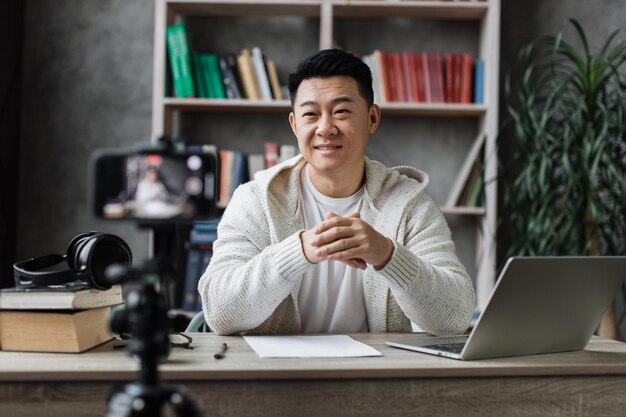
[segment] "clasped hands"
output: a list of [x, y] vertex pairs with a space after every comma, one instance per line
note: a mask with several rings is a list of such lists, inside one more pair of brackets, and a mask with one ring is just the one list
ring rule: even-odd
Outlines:
[[381, 234], [360, 218], [360, 214], [356, 212], [346, 216], [340, 216], [331, 212], [326, 215], [327, 220], [301, 233], [300, 237], [305, 255], [309, 262], [316, 264], [324, 260], [330, 260], [341, 261], [354, 268], [366, 270], [367, 264], [373, 265], [377, 270], [383, 268], [391, 258], [395, 247], [390, 239]]

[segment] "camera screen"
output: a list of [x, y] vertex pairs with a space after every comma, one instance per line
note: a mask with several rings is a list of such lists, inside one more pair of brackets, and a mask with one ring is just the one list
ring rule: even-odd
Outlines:
[[215, 181], [216, 163], [215, 156], [209, 153], [195, 154], [176, 154], [146, 153], [144, 154], [117, 154], [101, 155], [94, 161], [95, 179], [93, 200], [95, 216], [106, 219], [157, 220], [180, 219], [196, 220], [211, 217], [215, 201]]

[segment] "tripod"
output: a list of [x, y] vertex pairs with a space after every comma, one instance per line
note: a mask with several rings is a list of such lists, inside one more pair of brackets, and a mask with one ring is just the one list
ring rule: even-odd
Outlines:
[[113, 265], [107, 268], [106, 274], [111, 284], [126, 281], [135, 285], [128, 293], [126, 309], [115, 313], [111, 319], [111, 329], [119, 334], [127, 333], [131, 336], [128, 346], [129, 352], [139, 360], [140, 366], [138, 381], [114, 388], [110, 396], [106, 417], [147, 417], [159, 416], [164, 405], [171, 404], [177, 415], [188, 417], [202, 416], [193, 400], [183, 387], [166, 386], [159, 383], [157, 365], [159, 359], [168, 357], [170, 349], [169, 335], [171, 326], [167, 313], [167, 304], [165, 298], [155, 288], [164, 269], [156, 260], [150, 260], [139, 268], [128, 269], [120, 265]]

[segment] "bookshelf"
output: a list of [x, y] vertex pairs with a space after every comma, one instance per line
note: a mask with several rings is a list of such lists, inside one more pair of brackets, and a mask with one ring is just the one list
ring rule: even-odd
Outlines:
[[[484, 306], [495, 280], [495, 237], [497, 213], [496, 177], [497, 167], [495, 139], [497, 135], [500, 13], [500, 0], [470, 1], [386, 0], [304, 0], [296, 1], [274, 0], [155, 0], [155, 26], [152, 137], [183, 135], [193, 143], [207, 143], [238, 148], [248, 152], [262, 147], [267, 139], [284, 143], [295, 143], [287, 122], [290, 106], [288, 100], [267, 101], [243, 99], [174, 98], [167, 89], [169, 72], [165, 34], [167, 26], [182, 21], [186, 22], [192, 47], [216, 53], [238, 52], [240, 48], [258, 45], [275, 60], [282, 86], [300, 59], [320, 49], [339, 47], [364, 54], [375, 50], [404, 50], [467, 51], [484, 60], [484, 104], [381, 102], [383, 133], [377, 133], [371, 143], [373, 157], [390, 166], [404, 164], [414, 165], [430, 174], [435, 199], [442, 204], [455, 176], [449, 173], [458, 169], [475, 136], [480, 132], [486, 135], [483, 164], [485, 187], [482, 207], [442, 207], [455, 236], [458, 223], [467, 231], [460, 233], [473, 251], [473, 260], [464, 262], [475, 279], [479, 309]], [[378, 134], [394, 142], [392, 147], [375, 143]], [[427, 155], [430, 150], [435, 150], [431, 159], [438, 161], [430, 170]], [[403, 141], [407, 135], [417, 139]], [[394, 155], [388, 148], [398, 148]], [[248, 123], [240, 123], [244, 116]]]

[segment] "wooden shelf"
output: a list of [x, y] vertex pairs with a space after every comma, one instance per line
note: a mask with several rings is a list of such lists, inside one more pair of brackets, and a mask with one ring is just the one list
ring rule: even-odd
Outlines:
[[[179, 111], [203, 111], [207, 112], [228, 111], [280, 112], [288, 112], [291, 108], [289, 100], [271, 101], [240, 99], [236, 100], [228, 99], [170, 98], [165, 98], [162, 103], [168, 110]], [[487, 109], [485, 105], [463, 104], [407, 103], [387, 103], [380, 106], [384, 114], [419, 116], [448, 116], [452, 117], [465, 116], [483, 116]]]
[[335, 17], [378, 17], [382, 16], [387, 17], [418, 17], [436, 19], [455, 19], [478, 20], [484, 17], [488, 9], [489, 5], [487, 1], [466, 2], [456, 1], [376, 1], [354, 0], [333, 0], [333, 13]]
[[273, 16], [285, 15], [308, 16], [319, 16], [323, 0], [305, 0], [297, 1], [275, 0], [255, 1], [257, 0], [232, 0], [228, 1], [214, 0], [167, 0], [169, 11], [173, 15], [196, 16]]
[[460, 215], [477, 216], [482, 217], [480, 216], [485, 216], [486, 212], [483, 207], [441, 207], [442, 212], [447, 215]]

